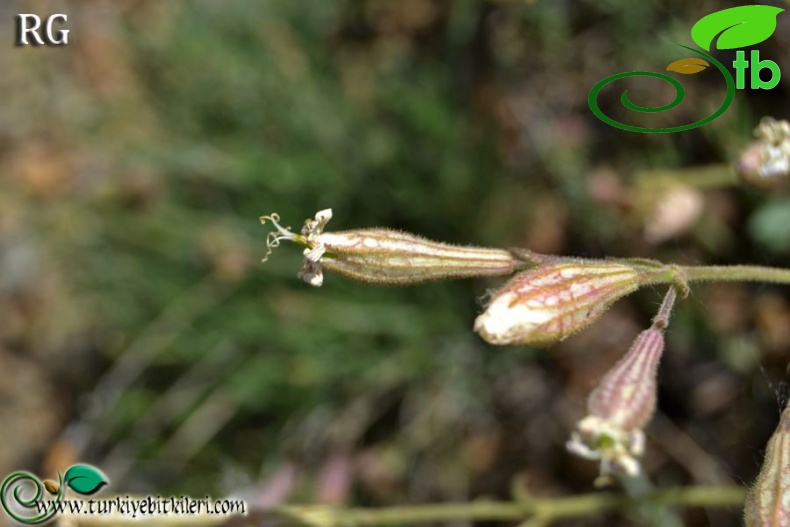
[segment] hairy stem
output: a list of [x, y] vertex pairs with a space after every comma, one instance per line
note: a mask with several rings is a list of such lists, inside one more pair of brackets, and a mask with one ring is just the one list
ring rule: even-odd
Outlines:
[[738, 265], [732, 266], [679, 266], [678, 269], [684, 274], [684, 278], [689, 281], [750, 281], [767, 282], [785, 284], [790, 284], [790, 269], [784, 269], [760, 266]]
[[636, 497], [631, 497], [608, 493], [598, 493], [562, 498], [535, 498], [516, 502], [486, 501], [452, 504], [434, 504], [390, 507], [376, 509], [354, 508], [345, 509], [322, 506], [290, 506], [274, 509], [272, 513], [306, 525], [327, 527], [344, 525], [357, 526], [398, 525], [468, 520], [516, 520], [538, 519], [541, 525], [547, 525], [555, 520], [586, 516], [605, 512], [630, 510], [642, 506], [664, 506], [739, 507], [743, 502], [746, 490], [740, 487], [726, 486], [700, 486], [698, 487], [675, 488], [652, 492]]

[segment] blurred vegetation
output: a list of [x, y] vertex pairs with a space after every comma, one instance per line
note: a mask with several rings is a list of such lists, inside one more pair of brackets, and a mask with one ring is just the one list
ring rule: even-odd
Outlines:
[[[301, 251], [284, 246], [261, 267], [266, 234], [257, 217], [275, 211], [293, 228], [322, 208], [334, 208], [331, 230], [384, 225], [455, 243], [528, 247], [539, 252], [588, 256], [640, 256], [680, 262], [790, 265], [787, 194], [720, 186], [698, 188], [679, 177], [669, 189], [646, 184], [644, 170], [696, 170], [733, 161], [762, 115], [788, 118], [788, 78], [771, 92], [740, 91], [730, 111], [710, 125], [682, 134], [632, 134], [606, 126], [587, 109], [587, 91], [596, 81], [617, 71], [658, 70], [681, 56], [665, 42], [687, 42], [693, 21], [727, 5], [710, 2], [493, 2], [436, 0], [300, 2], [285, 1], [95, 2], [54, 0], [37, 3], [36, 13], [68, 12], [72, 41], [66, 48], [2, 48], [0, 125], [0, 431], [0, 472], [35, 466], [47, 476], [79, 459], [107, 471], [116, 490], [243, 495], [252, 503], [313, 502], [379, 505], [506, 495], [511, 477], [525, 474], [537, 495], [588, 491], [597, 467], [566, 455], [563, 445], [590, 389], [645, 324], [661, 297], [650, 290], [618, 303], [597, 326], [548, 350], [490, 348], [471, 333], [471, 323], [495, 281], [464, 281], [403, 288], [368, 287], [329, 274], [320, 290], [297, 281]], [[749, 482], [759, 469], [760, 452], [776, 423], [790, 344], [790, 301], [786, 289], [762, 286], [698, 286], [670, 328], [658, 419], [652, 428], [645, 466], [661, 486]], [[718, 103], [724, 92], [714, 75], [700, 74], [679, 121]], [[787, 21], [780, 16], [777, 35], [759, 48], [788, 72]], [[685, 525], [739, 525], [739, 511], [689, 511]], [[4, 35], [24, 2], [1, 6]], [[660, 86], [637, 85], [646, 102], [666, 96]], [[616, 525], [611, 518], [591, 518], [588, 525]]]

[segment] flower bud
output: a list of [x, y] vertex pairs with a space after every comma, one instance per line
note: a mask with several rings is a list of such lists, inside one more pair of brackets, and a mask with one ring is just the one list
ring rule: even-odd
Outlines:
[[784, 527], [790, 524], [790, 404], [788, 404], [782, 414], [778, 427], [769, 441], [766, 451], [765, 458], [761, 471], [755, 484], [748, 495], [744, 512], [746, 527]]
[[556, 259], [517, 275], [495, 294], [486, 309], [475, 321], [474, 328], [488, 343], [500, 345], [545, 345], [561, 340], [591, 324], [616, 300], [631, 293], [642, 285], [659, 281], [659, 276], [666, 276], [667, 270], [662, 267], [616, 262]]
[[317, 213], [314, 220], [307, 220], [299, 236], [280, 226], [276, 214], [262, 217], [261, 222], [272, 221], [278, 231], [269, 235], [268, 243], [269, 251], [285, 238], [304, 246], [304, 266], [298, 275], [313, 286], [320, 286], [323, 282], [323, 267], [354, 279], [375, 283], [398, 284], [410, 284], [439, 279], [507, 275], [526, 267], [529, 263], [508, 250], [476, 247], [465, 247], [436, 242], [411, 234], [382, 228], [354, 230], [324, 234], [323, 229], [332, 216], [331, 208]]

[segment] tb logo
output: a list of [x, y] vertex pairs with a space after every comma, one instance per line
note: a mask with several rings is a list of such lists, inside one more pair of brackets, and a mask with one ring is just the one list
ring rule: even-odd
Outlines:
[[[745, 89], [745, 70], [751, 68], [750, 88], [755, 89], [771, 89], [778, 85], [781, 75], [778, 65], [774, 61], [768, 60], [760, 60], [759, 50], [751, 50], [751, 61], [747, 61], [745, 51], [739, 50], [736, 54], [736, 59], [733, 63], [736, 73], [736, 89]], [[770, 79], [766, 81], [762, 80], [759, 72], [764, 69], [769, 70], [771, 75]]]
[[16, 43], [17, 46], [26, 46], [31, 44], [35, 46], [45, 45], [54, 46], [60, 46], [68, 44], [68, 29], [59, 29], [53, 32], [53, 24], [59, 21], [59, 25], [67, 22], [67, 15], [63, 14], [54, 14], [46, 17], [44, 24], [45, 29], [43, 36], [39, 33], [42, 25], [42, 19], [38, 15], [32, 14], [18, 14], [16, 17], [16, 34], [17, 38]]
[[[674, 109], [684, 100], [685, 90], [680, 81], [674, 77], [663, 73], [646, 71], [632, 71], [612, 75], [595, 84], [588, 95], [588, 104], [595, 116], [605, 123], [623, 130], [644, 133], [665, 133], [685, 131], [707, 124], [722, 115], [733, 102], [737, 89], [745, 89], [748, 80], [751, 89], [769, 90], [777, 86], [782, 75], [776, 62], [766, 59], [761, 60], [759, 50], [750, 50], [747, 61], [747, 52], [741, 48], [751, 47], [768, 39], [775, 31], [777, 26], [776, 19], [783, 9], [767, 5], [748, 5], [721, 10], [707, 15], [694, 24], [691, 30], [691, 37], [701, 50], [681, 44], [675, 44], [696, 55], [675, 61], [666, 67], [667, 71], [685, 75], [703, 72], [712, 65], [718, 70], [726, 84], [726, 96], [717, 110], [710, 115], [690, 124], [664, 127], [649, 127], [621, 122], [606, 115], [598, 105], [598, 95], [608, 83], [631, 77], [649, 77], [661, 80], [674, 87], [676, 94], [674, 101], [662, 106], [642, 106], [631, 101], [627, 90], [622, 92], [620, 102], [626, 109], [645, 114], [658, 113]], [[736, 49], [736, 59], [732, 64], [736, 74], [735, 79], [723, 64], [710, 55], [711, 48], [726, 49]], [[768, 78], [760, 72], [771, 74]]]

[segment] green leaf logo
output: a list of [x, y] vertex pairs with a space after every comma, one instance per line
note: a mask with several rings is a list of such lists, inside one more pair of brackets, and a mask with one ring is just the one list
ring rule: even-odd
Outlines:
[[715, 37], [721, 34], [716, 44], [717, 49], [733, 49], [751, 46], [759, 43], [770, 37], [776, 29], [776, 17], [783, 9], [765, 5], [753, 5], [730, 8], [707, 15], [700, 20], [692, 27], [691, 36], [695, 43], [702, 48], [709, 51]]
[[64, 481], [66, 485], [76, 492], [83, 495], [90, 495], [96, 492], [104, 485], [109, 483], [107, 477], [98, 469], [90, 465], [78, 464], [70, 467], [66, 472], [64, 476]]

